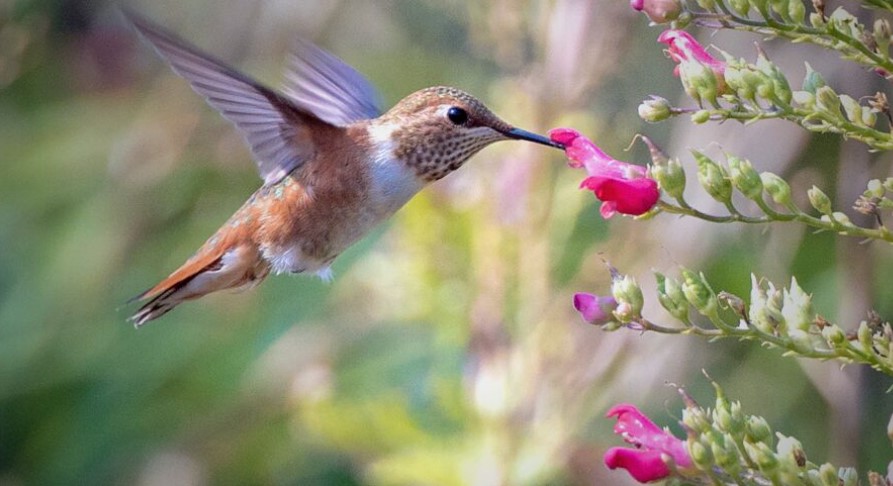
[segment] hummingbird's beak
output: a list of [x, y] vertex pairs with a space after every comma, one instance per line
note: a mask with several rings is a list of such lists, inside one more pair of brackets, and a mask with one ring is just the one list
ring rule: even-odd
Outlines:
[[512, 128], [506, 132], [503, 133], [510, 138], [520, 140], [524, 140], [564, 150], [566, 148], [563, 144], [553, 141], [546, 137], [518, 128]]

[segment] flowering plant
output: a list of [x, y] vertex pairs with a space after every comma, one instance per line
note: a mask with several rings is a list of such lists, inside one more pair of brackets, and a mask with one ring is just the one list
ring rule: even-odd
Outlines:
[[[630, 5], [647, 16], [653, 25], [668, 26], [656, 39], [664, 44], [685, 92], [695, 106], [675, 107], [665, 98], [651, 94], [639, 107], [639, 117], [651, 123], [686, 114], [696, 124], [734, 120], [751, 123], [766, 119], [788, 120], [811, 132], [833, 133], [865, 143], [871, 151], [893, 150], [893, 119], [885, 93], [879, 92], [858, 99], [838, 92], [808, 62], [801, 89], [795, 90], [785, 74], [758, 45], [754, 60], [739, 59], [720, 49], [705, 47], [684, 29], [690, 25], [755, 33], [824, 47], [888, 80], [893, 80], [889, 47], [893, 41], [889, 22], [881, 17], [868, 27], [842, 7], [828, 13], [822, 0], [813, 0], [811, 10], [800, 0], [631, 0]], [[711, 340], [733, 337], [783, 351], [786, 356], [862, 364], [893, 377], [893, 325], [873, 310], [856, 326], [837, 325], [814, 311], [811, 295], [801, 288], [794, 276], [786, 288], [752, 275], [749, 296], [714, 290], [703, 273], [682, 267], [679, 278], [656, 273], [658, 302], [678, 324], [662, 324], [642, 316], [646, 299], [636, 280], [610, 266], [612, 281], [610, 294], [577, 293], [573, 304], [585, 321], [610, 332], [618, 329], [704, 337]], [[711, 222], [761, 224], [795, 222], [814, 229], [869, 241], [893, 243], [893, 234], [883, 221], [893, 207], [893, 177], [867, 180], [864, 192], [853, 203], [854, 211], [871, 217], [859, 224], [835, 208], [830, 197], [816, 185], [800, 196], [784, 178], [769, 171], [759, 172], [751, 161], [727, 152], [721, 162], [696, 149], [690, 152], [697, 167], [696, 179], [708, 196], [725, 208], [722, 214], [695, 209], [685, 198], [687, 176], [680, 159], [668, 157], [649, 138], [641, 137], [650, 148], [652, 164], [646, 169], [615, 161], [578, 133], [568, 129], [556, 129], [551, 137], [566, 145], [571, 167], [585, 167], [592, 178], [616, 177], [614, 191], [590, 187], [603, 202], [601, 214], [606, 218], [616, 213], [637, 216], [667, 213], [692, 217]], [[608, 468], [625, 468], [639, 483], [663, 479], [686, 484], [763, 484], [856, 485], [859, 476], [855, 469], [809, 462], [800, 441], [777, 433], [776, 441], [765, 418], [745, 415], [739, 402], [730, 402], [716, 382], [716, 406], [712, 410], [701, 407], [681, 388], [685, 406], [681, 422], [687, 437], [683, 440], [660, 428], [632, 405], [617, 405], [607, 413], [618, 420], [615, 431], [638, 449], [610, 448], [604, 456]], [[893, 484], [893, 478], [869, 472], [868, 484]], [[893, 13], [893, 2], [868, 0], [865, 5]]]

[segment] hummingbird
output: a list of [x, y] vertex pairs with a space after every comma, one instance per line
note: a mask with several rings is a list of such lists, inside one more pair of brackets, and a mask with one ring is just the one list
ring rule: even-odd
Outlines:
[[331, 278], [330, 266], [336, 257], [399, 209], [424, 187], [458, 169], [473, 155], [495, 141], [524, 140], [560, 149], [564, 146], [545, 137], [512, 126], [492, 113], [481, 101], [460, 89], [444, 86], [426, 87], [407, 96], [383, 114], [374, 88], [362, 75], [332, 54], [303, 39], [297, 39], [289, 53], [282, 91], [275, 91], [134, 12], [123, 13], [135, 29], [184, 80], [240, 132], [250, 148], [263, 184], [186, 262], [154, 286], [130, 300], [143, 303], [129, 319], [137, 328], [165, 314], [181, 303], [221, 290], [250, 288], [261, 282], [269, 273], [315, 273], [327, 280]]

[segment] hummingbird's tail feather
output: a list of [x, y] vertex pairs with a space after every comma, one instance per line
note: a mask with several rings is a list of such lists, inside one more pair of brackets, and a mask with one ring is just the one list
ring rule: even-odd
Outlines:
[[266, 277], [271, 268], [254, 246], [243, 245], [229, 248], [220, 248], [215, 251], [198, 254], [155, 286], [131, 300], [146, 301], [129, 319], [137, 327], [162, 316], [184, 301], [197, 299], [207, 294], [226, 289], [240, 289], [254, 286]]

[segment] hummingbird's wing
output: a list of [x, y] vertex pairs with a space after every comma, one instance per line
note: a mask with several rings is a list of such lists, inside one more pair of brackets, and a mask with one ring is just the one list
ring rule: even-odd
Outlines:
[[344, 126], [360, 120], [375, 118], [381, 114], [378, 95], [374, 87], [359, 73], [338, 58], [303, 39], [297, 38], [288, 59], [288, 64], [286, 69], [283, 91], [297, 106], [314, 114], [321, 119], [336, 126]]
[[216, 109], [242, 132], [252, 151], [260, 174], [266, 185], [274, 184], [308, 160], [315, 151], [305, 124], [314, 121], [311, 113], [300, 108], [284, 97], [191, 45], [170, 32], [131, 12], [124, 13], [136, 29], [170, 65], [175, 72], [187, 80], [195, 91], [202, 95], [212, 107]]

